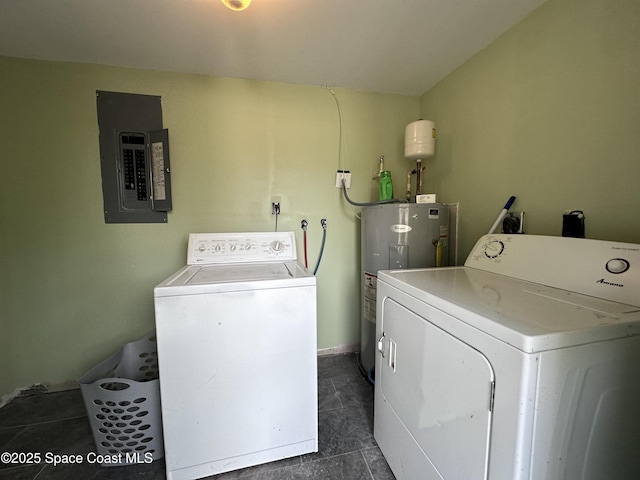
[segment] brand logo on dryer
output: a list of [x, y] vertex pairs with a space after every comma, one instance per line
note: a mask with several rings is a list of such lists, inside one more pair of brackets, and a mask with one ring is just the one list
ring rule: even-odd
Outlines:
[[596, 283], [599, 283], [605, 285], [619, 287], [624, 287], [624, 284], [615, 283], [606, 281], [604, 278], [602, 278], [596, 281]]

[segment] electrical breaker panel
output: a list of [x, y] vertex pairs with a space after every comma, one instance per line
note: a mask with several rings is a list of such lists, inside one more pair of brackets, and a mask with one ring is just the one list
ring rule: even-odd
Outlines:
[[118, 168], [118, 177], [121, 202], [121, 207], [124, 211], [131, 210], [138, 210], [167, 211], [171, 210], [171, 199], [168, 194], [170, 190], [170, 175], [168, 152], [168, 130], [144, 133], [122, 132], [119, 136], [119, 150], [120, 156]]
[[100, 149], [105, 223], [167, 223], [167, 212], [172, 209], [168, 131], [162, 128], [161, 98], [154, 96], [97, 91], [98, 119], [100, 134]]

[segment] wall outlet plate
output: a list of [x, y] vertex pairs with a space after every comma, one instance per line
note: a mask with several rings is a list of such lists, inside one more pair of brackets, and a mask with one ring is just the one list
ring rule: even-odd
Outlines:
[[280, 196], [272, 196], [271, 199], [271, 214], [274, 215], [280, 215], [282, 207], [282, 200]]
[[338, 170], [336, 174], [336, 188], [342, 188], [342, 183], [344, 179], [345, 188], [349, 189], [351, 184], [351, 175], [350, 171], [346, 170]]
[[509, 234], [523, 234], [524, 232], [525, 213], [522, 211], [509, 211], [503, 220], [502, 225], [502, 233]]

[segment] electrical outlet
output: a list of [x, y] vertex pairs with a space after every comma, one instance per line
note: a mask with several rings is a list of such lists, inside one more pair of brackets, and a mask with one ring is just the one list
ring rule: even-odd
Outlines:
[[348, 189], [350, 188], [351, 182], [351, 175], [350, 171], [346, 170], [338, 170], [336, 174], [336, 188], [342, 188], [343, 186], [343, 179], [344, 181], [344, 186]]
[[278, 196], [275, 196], [271, 197], [271, 214], [274, 215], [280, 215], [281, 213], [282, 199]]
[[503, 220], [502, 227], [502, 232], [509, 234], [520, 234], [524, 233], [525, 212], [521, 211], [509, 211]]

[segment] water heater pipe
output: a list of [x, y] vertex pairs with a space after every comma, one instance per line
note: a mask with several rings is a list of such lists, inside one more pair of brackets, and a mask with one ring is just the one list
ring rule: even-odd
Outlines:
[[379, 170], [376, 176], [372, 177], [372, 180], [378, 179], [380, 178], [382, 173], [385, 169], [384, 168], [384, 156], [380, 156], [379, 161]]
[[435, 145], [436, 131], [434, 122], [422, 119], [409, 123], [405, 128], [405, 158], [412, 160], [416, 160], [416, 197], [422, 194], [422, 160], [432, 157], [435, 153]]
[[416, 196], [422, 195], [421, 194], [422, 181], [422, 177], [421, 173], [422, 169], [421, 161], [419, 158], [416, 163]]
[[[417, 168], [407, 172], [407, 176], [406, 195], [406, 199], [409, 203], [411, 200], [411, 176], [417, 173]], [[423, 170], [426, 168], [422, 165], [421, 170]], [[416, 188], [421, 188], [421, 184]]]

